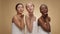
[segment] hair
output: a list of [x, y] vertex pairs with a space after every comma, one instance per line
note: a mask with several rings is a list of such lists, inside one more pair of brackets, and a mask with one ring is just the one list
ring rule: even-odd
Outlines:
[[[33, 5], [35, 4], [31, 3], [33, 7], [35, 6]], [[27, 6], [28, 2], [25, 7], [26, 7], [27, 10]]]
[[46, 4], [41, 4], [41, 6], [39, 8], [41, 11], [41, 7], [44, 6], [47, 8], [48, 8]]
[[17, 7], [20, 5], [22, 5], [24, 7], [22, 3], [17, 3], [19, 4], [16, 4], [15, 8], [17, 11]]

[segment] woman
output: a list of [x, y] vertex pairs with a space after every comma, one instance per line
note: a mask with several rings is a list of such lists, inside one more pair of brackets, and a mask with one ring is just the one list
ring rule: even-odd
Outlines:
[[13, 17], [12, 22], [12, 34], [24, 34], [24, 26], [25, 28], [24, 19], [24, 14], [23, 16], [24, 7], [22, 3], [18, 3], [16, 6], [16, 8], [15, 8], [17, 12], [17, 14]]
[[39, 30], [39, 34], [50, 34], [51, 30], [50, 25], [50, 17], [48, 15], [48, 7], [44, 4], [43, 3], [40, 7], [40, 12], [42, 15], [43, 16], [39, 17], [38, 22]]
[[34, 4], [30, 3], [29, 3], [25, 5], [27, 6], [26, 7], [28, 14], [27, 16], [26, 14], [26, 34], [37, 34], [37, 25], [36, 18], [33, 13], [34, 11]]

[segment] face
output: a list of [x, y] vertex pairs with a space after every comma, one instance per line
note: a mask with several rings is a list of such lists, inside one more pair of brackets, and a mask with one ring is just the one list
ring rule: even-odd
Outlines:
[[47, 15], [48, 14], [48, 10], [47, 6], [43, 5], [40, 7], [40, 11], [43, 15]]
[[22, 5], [18, 5], [17, 10], [18, 13], [22, 14], [24, 10], [24, 7]]
[[30, 4], [27, 4], [26, 10], [27, 8], [28, 13], [31, 13], [29, 14], [33, 13], [34, 9], [34, 7], [32, 3], [28, 3]]

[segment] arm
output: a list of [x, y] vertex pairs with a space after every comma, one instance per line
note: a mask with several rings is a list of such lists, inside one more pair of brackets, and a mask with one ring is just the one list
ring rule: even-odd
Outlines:
[[50, 24], [48, 23], [43, 22], [41, 19], [38, 19], [38, 21], [40, 25], [45, 31], [50, 32]]
[[31, 25], [29, 20], [27, 16], [26, 18], [26, 24], [29, 32], [31, 33], [32, 31], [32, 23]]
[[22, 30], [24, 27], [24, 23], [20, 23], [20, 22], [15, 15], [13, 18], [13, 20], [16, 25], [17, 26]]

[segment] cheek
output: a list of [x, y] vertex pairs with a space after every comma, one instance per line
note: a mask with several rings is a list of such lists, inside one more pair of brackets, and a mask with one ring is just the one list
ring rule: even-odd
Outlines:
[[48, 9], [45, 10], [48, 12]]
[[41, 10], [42, 14], [44, 11], [45, 10]]
[[30, 9], [31, 8], [27, 8], [28, 12]]
[[44, 14], [44, 10], [40, 10], [41, 13]]
[[18, 11], [21, 11], [19, 10], [21, 9], [17, 8]]
[[24, 8], [20, 9], [23, 11], [24, 11]]
[[34, 9], [34, 7], [31, 7], [31, 9]]

